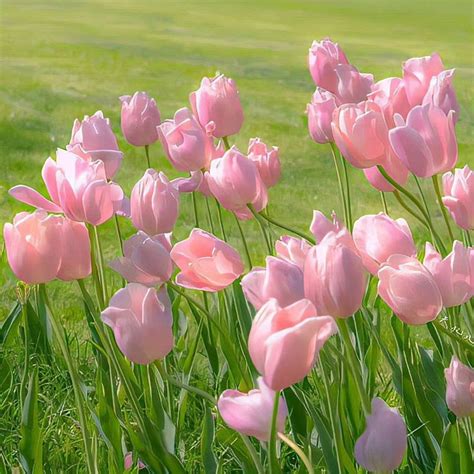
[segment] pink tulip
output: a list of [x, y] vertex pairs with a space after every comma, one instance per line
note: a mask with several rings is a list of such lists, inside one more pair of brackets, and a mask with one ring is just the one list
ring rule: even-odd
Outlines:
[[406, 220], [401, 218], [396, 220], [392, 219], [384, 213], [380, 213], [376, 215], [367, 215], [360, 218], [354, 223], [353, 234], [353, 239], [363, 263], [367, 270], [374, 275], [376, 275], [381, 264], [387, 261], [390, 256], [394, 254], [399, 254], [411, 257], [416, 257], [416, 247], [410, 229]]
[[100, 160], [89, 162], [70, 152], [58, 149], [56, 162], [48, 157], [43, 167], [42, 176], [53, 202], [49, 201], [35, 190], [27, 186], [19, 185], [12, 188], [9, 192], [13, 197], [20, 201], [44, 210], [57, 213], [63, 212], [66, 216], [75, 221], [86, 222], [95, 225], [99, 225], [111, 218], [115, 212], [120, 206], [124, 197], [121, 189], [117, 184], [108, 182], [105, 171], [104, 163]]
[[335, 234], [337, 240], [356, 251], [356, 249], [351, 235], [349, 231], [339, 219], [333, 210], [330, 221], [321, 211], [315, 210], [313, 213], [313, 218], [310, 226], [310, 230], [319, 244], [329, 233]]
[[319, 352], [328, 338], [337, 332], [337, 326], [334, 319], [328, 316], [317, 316], [316, 309], [309, 300], [303, 299], [285, 307], [281, 307], [276, 299], [271, 299], [260, 308], [253, 321], [248, 343], [250, 355], [255, 366], [263, 376], [266, 384], [274, 390], [282, 390], [303, 379], [311, 370], [317, 358]]
[[[385, 162], [383, 164], [383, 168], [386, 173], [401, 186], [404, 186], [408, 180], [409, 173], [408, 170], [402, 162], [390, 151], [386, 156]], [[385, 179], [376, 166], [362, 170], [365, 176], [365, 177], [372, 186], [379, 191], [386, 192], [392, 192], [396, 189]]]
[[221, 74], [213, 78], [204, 77], [198, 90], [190, 94], [190, 100], [193, 111], [202, 126], [215, 137], [224, 137], [237, 134], [242, 126], [244, 117], [238, 91], [235, 82], [231, 79]]
[[179, 193], [175, 186], [168, 180], [164, 173], [160, 172], [159, 173], [152, 169], [148, 169], [142, 178], [137, 182], [133, 188], [131, 196], [131, 218], [134, 226], [138, 229], [143, 231], [150, 236], [158, 234], [168, 233], [172, 231], [177, 219], [179, 210]]
[[305, 295], [315, 306], [318, 314], [330, 315], [335, 318], [345, 318], [351, 316], [360, 308], [365, 291], [366, 281], [364, 269], [361, 259], [354, 249], [344, 241], [337, 238], [337, 234], [331, 232], [319, 243], [308, 252], [304, 267], [304, 289]]
[[23, 212], [16, 214], [13, 223], [4, 223], [4, 238], [7, 257], [10, 266], [17, 278], [29, 284], [36, 284], [49, 282], [55, 278], [60, 267], [61, 259], [62, 237], [61, 220], [59, 216], [48, 215], [45, 211], [39, 210], [32, 213]]
[[179, 177], [171, 180], [171, 184], [181, 193], [190, 193], [196, 191], [201, 187], [203, 180], [203, 175], [201, 171], [192, 171], [188, 177]]
[[[247, 393], [242, 393], [236, 390], [225, 390], [220, 396], [217, 404], [220, 415], [228, 426], [232, 429], [242, 434], [249, 436], [253, 436], [262, 441], [269, 441], [271, 432], [271, 426], [275, 392], [268, 387], [260, 376], [257, 380], [259, 388], [252, 390]], [[284, 432], [286, 418], [288, 415], [288, 411], [286, 403], [284, 399], [280, 397], [276, 426], [278, 432]]]
[[424, 265], [432, 274], [441, 294], [444, 307], [451, 307], [463, 304], [474, 296], [474, 264], [474, 248], [465, 248], [460, 241], [454, 241], [452, 251], [448, 256], [443, 259], [441, 255], [437, 252], [429, 242], [426, 243], [425, 252]]
[[411, 107], [421, 104], [425, 95], [428, 90], [432, 77], [436, 76], [445, 69], [440, 57], [437, 53], [433, 53], [432, 55], [418, 58], [412, 58], [406, 61], [403, 65], [403, 79], [408, 97]]
[[171, 303], [165, 288], [158, 291], [136, 283], [129, 283], [126, 287], [116, 292], [110, 301], [109, 305], [101, 314], [102, 321], [112, 328], [118, 347], [127, 358], [135, 363], [145, 365], [165, 357], [172, 349], [174, 344], [173, 340], [172, 325]]
[[334, 91], [330, 91], [335, 94], [339, 104], [358, 103], [366, 100], [373, 84], [373, 75], [371, 74], [360, 73], [354, 66], [345, 64], [340, 64], [335, 67], [335, 71], [338, 79], [337, 89]]
[[286, 235], [281, 237], [275, 244], [275, 247], [277, 255], [280, 258], [296, 265], [303, 271], [304, 264], [307, 254], [310, 250], [311, 246], [306, 240]]
[[333, 93], [318, 88], [314, 93], [312, 97], [311, 103], [307, 104], [306, 112], [308, 116], [308, 128], [311, 138], [317, 143], [323, 144], [333, 142], [334, 140], [331, 125], [333, 113], [336, 108], [336, 99]]
[[407, 449], [407, 431], [405, 423], [397, 409], [391, 408], [381, 399], [377, 397], [372, 400], [372, 413], [366, 417], [366, 428], [364, 432], [357, 441], [355, 447], [355, 457], [358, 463], [365, 469], [371, 472], [387, 473], [393, 471], [399, 467], [403, 459]]
[[429, 88], [425, 96], [424, 96], [422, 104], [424, 105], [428, 103], [432, 104], [442, 109], [447, 115], [452, 109], [454, 112], [454, 121], [457, 121], [459, 114], [459, 105], [457, 101], [456, 94], [452, 82], [455, 70], [451, 69], [440, 72], [437, 76], [434, 76], [431, 80]]
[[[132, 469], [133, 465], [133, 452], [129, 452], [125, 455], [124, 460], [124, 468], [127, 470]], [[137, 465], [139, 470], [144, 469], [146, 466], [143, 462], [138, 459]]]
[[209, 188], [212, 193], [224, 208], [234, 212], [240, 218], [250, 218], [253, 216], [246, 205], [252, 204], [257, 212], [266, 207], [268, 199], [267, 190], [263, 181], [254, 162], [250, 160], [239, 152], [240, 151], [234, 146], [226, 152], [222, 158], [214, 159], [211, 163], [209, 172], [205, 174]]
[[161, 234], [151, 237], [140, 231], [124, 242], [124, 256], [113, 260], [109, 263], [110, 267], [119, 273], [129, 282], [135, 282], [151, 287], [160, 285], [170, 279], [173, 267], [170, 255], [171, 246], [168, 235]]
[[160, 140], [166, 155], [171, 163], [177, 170], [186, 172], [199, 170], [208, 166], [211, 156], [212, 139], [207, 134], [194, 117], [189, 109], [181, 108], [175, 114], [173, 120], [166, 120], [157, 128]]
[[266, 187], [269, 188], [277, 184], [281, 175], [281, 166], [279, 158], [279, 148], [272, 146], [270, 150], [265, 143], [258, 138], [250, 139], [248, 151], [248, 158], [255, 163], [261, 178]]
[[104, 117], [102, 111], [97, 111], [92, 117], [85, 116], [82, 122], [77, 119], [74, 122], [70, 142], [66, 149], [88, 161], [94, 161], [98, 160], [103, 161], [107, 178], [112, 179], [119, 169], [122, 161], [123, 156], [118, 147], [117, 141], [110, 125], [109, 119]]
[[387, 261], [381, 266], [378, 272], [379, 283], [378, 288], [379, 295], [393, 311], [397, 317], [407, 324], [420, 325], [434, 320], [442, 310], [442, 296], [433, 277], [426, 267], [413, 257], [396, 254], [389, 257]]
[[466, 230], [470, 230], [474, 229], [474, 173], [467, 165], [460, 169], [455, 169], [454, 174], [450, 172], [445, 173], [442, 179], [444, 196], [442, 199], [443, 204], [449, 211], [453, 219], [458, 226]]
[[119, 97], [122, 104], [121, 115], [121, 127], [124, 136], [129, 143], [135, 146], [145, 146], [150, 145], [158, 140], [157, 128], [161, 122], [160, 113], [157, 107], [155, 99], [149, 97], [146, 92], [135, 92], [133, 96], [127, 95]]
[[446, 397], [446, 402], [449, 409], [458, 417], [470, 417], [474, 415], [474, 369], [463, 364], [453, 355], [449, 368], [445, 369], [445, 376], [447, 384]]
[[266, 258], [266, 268], [254, 267], [248, 274], [244, 276], [241, 283], [245, 297], [258, 311], [264, 304], [272, 298], [275, 298], [281, 306], [286, 306], [304, 298], [303, 272], [299, 266], [286, 260], [268, 255]]
[[436, 174], [448, 171], [455, 166], [458, 156], [458, 150], [454, 127], [454, 111], [450, 111], [447, 117], [442, 109], [430, 104], [413, 108], [408, 115], [406, 125], [401, 118], [398, 126], [390, 131], [389, 138], [395, 154], [412, 173], [419, 177], [430, 177]]
[[225, 242], [202, 230], [195, 228], [187, 239], [175, 244], [171, 252], [171, 257], [181, 271], [176, 278], [176, 283], [182, 287], [212, 292], [220, 291], [234, 282], [244, 272], [244, 266], [240, 256], [236, 250]]

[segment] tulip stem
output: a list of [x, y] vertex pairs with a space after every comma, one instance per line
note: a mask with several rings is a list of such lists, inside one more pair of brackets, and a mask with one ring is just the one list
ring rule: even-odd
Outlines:
[[346, 191], [347, 209], [348, 221], [347, 225], [348, 229], [352, 232], [352, 215], [351, 204], [350, 189], [350, 185], [348, 173], [346, 160], [343, 158], [342, 154], [340, 154], [340, 158], [342, 162], [343, 168], [344, 180], [345, 178]]
[[144, 145], [145, 151], [147, 163], [148, 168], [151, 168], [151, 165], [149, 153], [149, 145]]
[[223, 240], [227, 242], [227, 238], [224, 225], [223, 220], [221, 209], [221, 206], [218, 200], [216, 198], [215, 201], [218, 213], [218, 218], [221, 231]]
[[233, 213], [241, 238], [244, 248], [249, 268], [251, 270], [253, 266], [247, 242], [242, 228], [239, 220], [237, 216]]
[[108, 298], [106, 282], [105, 277], [104, 262], [102, 248], [100, 240], [97, 226], [92, 226], [92, 230], [94, 235], [95, 244], [97, 252], [96, 255], [96, 263], [98, 270], [99, 274], [99, 278], [100, 284], [102, 288], [102, 296], [104, 305], [107, 304]]
[[114, 218], [116, 234], [117, 234], [117, 239], [119, 243], [121, 252], [121, 255], [124, 256], [123, 241], [117, 214], [114, 214]]
[[195, 221], [195, 227], [200, 228], [199, 218], [197, 205], [196, 192], [192, 192], [192, 200], [194, 213]]
[[386, 200], [385, 195], [383, 191], [380, 191], [380, 194], [383, 208], [384, 212], [388, 217], [389, 215], [389, 213]]
[[451, 241], [454, 241], [454, 236], [451, 228], [447, 211], [442, 201], [442, 197], [438, 179], [438, 175], [433, 175], [432, 177], [432, 181], [435, 192], [440, 209], [443, 216], [443, 218], [447, 227], [448, 231]]
[[276, 391], [275, 394], [271, 424], [271, 428], [269, 444], [269, 452], [270, 470], [270, 474], [276, 474], [281, 472], [281, 470], [278, 462], [276, 445], [277, 431], [277, 422], [279, 405], [280, 391]]
[[306, 468], [308, 472], [308, 474], [314, 474], [314, 471], [310, 461], [302, 449], [292, 440], [279, 431], [277, 435], [281, 440], [287, 444], [290, 448], [294, 450], [301, 459]]
[[342, 201], [344, 217], [344, 221], [348, 226], [348, 217], [347, 208], [346, 197], [342, 180], [336, 153], [337, 148], [336, 148], [334, 143], [331, 142], [330, 145], [331, 150], [335, 168], [337, 177], [340, 195]]
[[273, 250], [271, 241], [268, 236], [262, 218], [267, 220], [270, 219], [262, 214], [257, 213], [251, 204], [249, 204], [248, 207], [254, 216], [261, 230], [261, 232], [267, 248], [268, 254], [271, 255], [273, 254]]
[[241, 438], [247, 449], [248, 450], [251, 457], [257, 470], [258, 474], [264, 474], [265, 472], [262, 465], [256, 450], [252, 443], [247, 436], [239, 433]]
[[230, 145], [228, 139], [228, 138], [229, 137], [225, 136], [223, 137], [222, 138], [222, 139], [224, 143], [225, 149], [228, 150], [232, 147]]

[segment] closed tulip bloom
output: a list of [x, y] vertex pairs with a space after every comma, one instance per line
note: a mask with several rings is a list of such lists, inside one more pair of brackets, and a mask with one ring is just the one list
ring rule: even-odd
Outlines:
[[194, 113], [203, 127], [214, 136], [219, 138], [237, 134], [242, 126], [244, 117], [238, 90], [234, 81], [221, 74], [213, 78], [204, 77], [198, 90], [190, 94], [190, 100], [192, 107]]
[[353, 234], [353, 239], [363, 263], [367, 270], [374, 275], [376, 275], [381, 264], [387, 261], [390, 256], [394, 254], [399, 254], [411, 257], [416, 257], [417, 250], [409, 226], [405, 219], [400, 218], [395, 220], [383, 213], [375, 215], [367, 215], [360, 218], [354, 223]]
[[465, 248], [460, 241], [454, 241], [452, 251], [444, 260], [429, 242], [426, 243], [425, 252], [424, 265], [431, 273], [441, 293], [444, 307], [451, 307], [463, 304], [474, 296], [474, 268], [472, 265], [474, 262], [474, 248]]
[[330, 315], [335, 318], [345, 318], [351, 316], [360, 308], [365, 291], [366, 281], [365, 272], [361, 259], [354, 249], [345, 242], [338, 239], [336, 234], [330, 232], [323, 240], [309, 251], [304, 266], [304, 294], [315, 306], [318, 314]]
[[444, 205], [449, 211], [453, 219], [458, 226], [466, 230], [470, 230], [474, 229], [474, 173], [467, 165], [460, 169], [455, 169], [454, 174], [450, 172], [445, 173], [442, 178], [444, 197], [441, 198]]
[[117, 184], [108, 182], [103, 161], [89, 162], [70, 152], [58, 149], [56, 162], [49, 157], [43, 166], [42, 175], [44, 182], [53, 202], [49, 201], [35, 190], [27, 186], [19, 185], [12, 188], [9, 192], [17, 200], [50, 212], [63, 213], [72, 220], [89, 223], [93, 225], [99, 225], [111, 218], [116, 210], [120, 207], [124, 197], [122, 189]]
[[146, 146], [155, 143], [158, 139], [157, 127], [161, 124], [160, 114], [155, 99], [149, 97], [146, 92], [135, 92], [133, 96], [126, 95], [119, 98], [122, 104], [121, 113], [121, 126], [123, 135], [129, 143], [135, 146]]
[[122, 161], [123, 155], [119, 150], [116, 138], [111, 128], [109, 119], [104, 117], [102, 111], [98, 111], [90, 117], [86, 115], [81, 123], [77, 118], [74, 122], [70, 142], [66, 149], [86, 159], [90, 156], [89, 162], [97, 160], [103, 161], [107, 178], [112, 179], [119, 169]]
[[338, 80], [337, 88], [334, 92], [339, 104], [358, 103], [366, 100], [368, 95], [371, 91], [373, 83], [373, 75], [371, 74], [360, 73], [354, 66], [345, 64], [340, 64], [336, 66], [335, 70]]
[[267, 189], [260, 175], [255, 163], [239, 152], [240, 151], [234, 146], [225, 153], [223, 157], [212, 161], [210, 167], [210, 171], [206, 173], [207, 181], [210, 190], [223, 207], [236, 213], [238, 217], [245, 218], [252, 218], [251, 212], [247, 209], [247, 205], [252, 204], [257, 212], [266, 207], [268, 199]]
[[255, 163], [261, 178], [266, 187], [269, 188], [277, 184], [281, 175], [281, 166], [279, 156], [279, 148], [274, 146], [270, 148], [258, 138], [254, 138], [250, 139], [248, 151], [248, 158]]
[[[127, 470], [132, 469], [133, 465], [134, 467], [133, 460], [133, 454], [132, 452], [128, 452], [124, 457], [124, 468]], [[139, 470], [146, 468], [146, 466], [143, 462], [138, 459], [137, 466]]]
[[391, 472], [399, 467], [407, 450], [407, 431], [405, 423], [397, 409], [391, 408], [381, 399], [377, 397], [372, 400], [372, 409], [371, 414], [367, 416], [366, 423], [366, 428], [364, 432], [358, 439], [355, 446], [355, 457], [358, 463], [365, 469], [371, 472], [376, 472], [380, 473]]
[[310, 372], [316, 361], [319, 352], [328, 338], [337, 332], [337, 326], [334, 319], [329, 316], [317, 316], [316, 309], [310, 301], [306, 299], [300, 300], [288, 306], [282, 307], [275, 299], [271, 299], [265, 305], [260, 308], [253, 321], [248, 341], [249, 353], [256, 368], [263, 376], [265, 383], [274, 390], [282, 390], [300, 381]]
[[18, 279], [30, 284], [46, 283], [56, 278], [61, 262], [61, 247], [62, 243], [61, 220], [60, 216], [49, 215], [44, 211], [38, 210], [32, 213], [22, 212], [17, 214], [12, 223], [5, 223], [3, 232], [8, 263]]
[[211, 157], [210, 155], [211, 139], [197, 121], [188, 108], [181, 108], [175, 114], [173, 120], [165, 120], [158, 128], [158, 134], [167, 158], [177, 170], [185, 172], [196, 171], [207, 167]]
[[452, 82], [455, 71], [456, 70], [452, 69], [443, 71], [431, 79], [430, 86], [423, 100], [423, 105], [425, 104], [430, 103], [442, 109], [447, 115], [452, 109], [454, 112], [454, 121], [457, 121], [459, 114], [459, 106], [454, 88]]
[[303, 269], [305, 260], [311, 246], [306, 240], [286, 235], [281, 237], [275, 244], [277, 256], [298, 266], [302, 271]]
[[[247, 393], [243, 393], [236, 390], [225, 390], [219, 398], [217, 405], [220, 415], [228, 426], [232, 429], [247, 436], [252, 436], [262, 441], [269, 441], [271, 433], [271, 428], [273, 408], [275, 396], [275, 392], [266, 385], [262, 377], [257, 378], [258, 389], [251, 390]], [[284, 399], [280, 398], [278, 410], [276, 427], [278, 432], [284, 432], [285, 425], [285, 421], [288, 415], [288, 411], [286, 403]]]
[[317, 86], [334, 93], [337, 89], [338, 79], [335, 69], [338, 64], [349, 64], [344, 52], [337, 43], [333, 43], [328, 37], [320, 42], [314, 40], [309, 50], [308, 61], [309, 70], [314, 81]]
[[123, 246], [124, 256], [113, 260], [109, 264], [111, 268], [121, 274], [123, 278], [130, 282], [140, 283], [151, 287], [160, 285], [170, 279], [173, 267], [170, 255], [170, 243], [166, 234], [161, 234], [151, 237], [140, 231], [125, 241]]
[[220, 291], [234, 282], [244, 272], [244, 265], [238, 252], [228, 244], [211, 234], [195, 227], [191, 232], [189, 238], [175, 244], [171, 252], [171, 257], [181, 271], [176, 278], [176, 283], [182, 287], [212, 292]]
[[281, 306], [287, 306], [305, 297], [304, 292], [303, 273], [301, 268], [296, 264], [280, 258], [269, 256], [266, 259], [266, 268], [254, 267], [248, 274], [244, 276], [241, 283], [245, 297], [258, 311], [264, 304], [272, 298], [275, 298]]
[[313, 218], [310, 226], [310, 230], [319, 244], [329, 233], [334, 233], [337, 239], [354, 250], [356, 250], [352, 237], [349, 231], [339, 219], [334, 211], [331, 213], [331, 220], [327, 218], [320, 210], [313, 210]]
[[327, 143], [334, 142], [334, 140], [331, 126], [333, 113], [336, 108], [336, 99], [334, 94], [319, 88], [313, 93], [311, 103], [307, 104], [306, 112], [308, 116], [308, 128], [310, 136], [316, 143], [324, 144]]
[[423, 99], [429, 88], [431, 79], [436, 76], [444, 70], [444, 66], [440, 57], [437, 53], [433, 53], [432, 55], [418, 58], [412, 58], [406, 61], [403, 65], [403, 79], [410, 104], [413, 107], [422, 103]]
[[164, 173], [160, 172], [159, 173], [152, 169], [148, 169], [140, 180], [134, 185], [131, 195], [131, 217], [133, 224], [137, 229], [142, 231], [151, 236], [171, 232], [177, 220], [179, 209], [179, 193], [175, 186], [168, 180]]
[[122, 353], [132, 362], [144, 365], [163, 358], [172, 350], [174, 343], [173, 339], [172, 326], [171, 302], [165, 288], [160, 289], [157, 293], [155, 289], [136, 283], [129, 283], [125, 288], [121, 289], [113, 295], [108, 306], [101, 314], [102, 321], [112, 328], [118, 346]]
[[458, 417], [469, 417], [474, 415], [474, 369], [463, 364], [453, 355], [449, 368], [445, 369], [445, 376], [447, 384], [446, 395], [446, 402], [449, 409]]
[[387, 261], [381, 266], [378, 272], [378, 294], [388, 305], [399, 319], [408, 324], [415, 325], [421, 325], [434, 320], [442, 310], [443, 305], [441, 293], [433, 277], [427, 268], [415, 258], [403, 255], [396, 254], [389, 257]]
[[454, 111], [450, 111], [447, 116], [442, 109], [431, 104], [426, 104], [412, 109], [409, 113], [405, 124], [399, 120], [399, 126], [389, 131], [389, 139], [395, 154], [412, 173], [419, 177], [430, 177], [436, 174], [446, 172], [455, 166], [458, 156], [458, 150], [454, 127]]

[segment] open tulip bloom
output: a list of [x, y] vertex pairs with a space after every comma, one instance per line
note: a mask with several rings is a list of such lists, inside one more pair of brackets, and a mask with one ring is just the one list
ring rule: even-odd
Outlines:
[[[445, 68], [438, 54], [406, 60], [398, 77], [374, 78], [350, 63], [341, 46], [327, 38], [312, 43], [307, 64], [316, 89], [307, 107], [309, 144], [325, 149], [334, 161], [340, 198], [322, 212], [303, 201], [286, 203], [305, 210], [305, 226], [283, 221], [271, 204], [286, 169], [285, 147], [272, 137], [238, 137], [249, 148], [239, 151], [232, 136], [243, 130], [244, 114], [237, 82], [222, 74], [203, 78], [198, 89], [170, 117], [162, 117], [156, 101], [145, 91], [121, 97], [122, 153], [110, 122], [101, 111], [74, 122], [70, 143], [45, 162], [41, 174], [49, 197], [22, 183], [9, 190], [11, 197], [35, 209], [17, 213], [3, 228], [6, 257], [12, 272], [2, 272], [7, 281], [17, 277], [17, 303], [0, 329], [0, 343], [26, 353], [10, 364], [10, 351], [2, 352], [3, 408], [15, 406], [19, 428], [18, 456], [25, 472], [42, 472], [48, 454], [41, 441], [57, 435], [58, 420], [48, 426], [38, 421], [52, 385], [43, 361], [63, 380], [61, 428], [74, 447], [76, 468], [88, 473], [146, 469], [152, 473], [221, 472], [302, 472], [355, 473], [359, 468], [378, 473], [472, 473], [474, 394], [474, 249], [474, 173], [460, 161], [455, 127], [461, 113], [453, 83], [454, 70]], [[136, 180], [128, 199], [114, 178], [132, 147], [143, 147], [143, 158], [127, 168]], [[85, 314], [68, 324], [68, 303], [81, 298]], [[351, 191], [353, 172], [364, 176], [367, 194]], [[382, 210], [361, 200], [368, 195], [381, 195]], [[74, 285], [66, 303], [57, 304], [65, 284]], [[166, 174], [160, 169], [154, 149], [168, 160]], [[372, 209], [365, 215], [355, 215], [361, 209]]]

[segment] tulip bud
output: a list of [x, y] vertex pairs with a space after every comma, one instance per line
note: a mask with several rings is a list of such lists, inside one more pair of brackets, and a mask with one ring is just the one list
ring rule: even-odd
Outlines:
[[279, 157], [279, 151], [278, 147], [272, 147], [270, 151], [265, 144], [258, 138], [253, 139], [250, 139], [248, 151], [248, 158], [255, 163], [263, 183], [269, 188], [277, 184], [280, 178], [281, 172], [281, 167]]
[[446, 397], [446, 402], [449, 409], [458, 417], [469, 417], [474, 415], [474, 369], [463, 364], [453, 355], [449, 368], [445, 369], [445, 375], [447, 384]]
[[424, 105], [428, 103], [432, 104], [442, 109], [447, 115], [452, 109], [454, 112], [453, 119], [456, 124], [459, 114], [459, 105], [457, 101], [456, 94], [452, 82], [455, 70], [449, 70], [443, 71], [436, 76], [432, 77], [429, 88], [425, 96], [424, 96], [422, 104]]
[[307, 104], [306, 112], [308, 116], [308, 127], [311, 138], [316, 142], [322, 144], [333, 142], [334, 140], [331, 126], [333, 113], [336, 108], [336, 99], [333, 93], [318, 88], [314, 93], [312, 97], [311, 103]]

